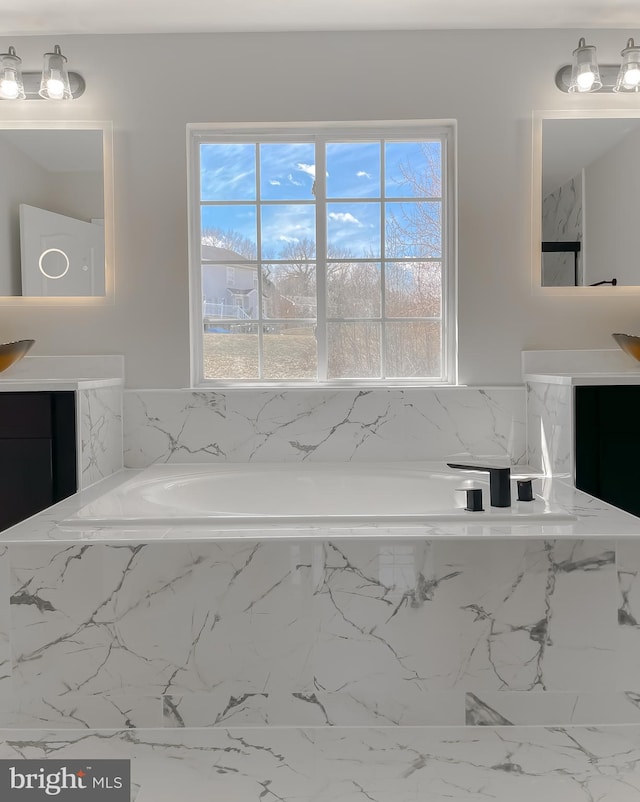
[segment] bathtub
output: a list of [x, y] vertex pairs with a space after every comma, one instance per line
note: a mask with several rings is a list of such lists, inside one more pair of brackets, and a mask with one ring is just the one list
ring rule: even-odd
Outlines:
[[[575, 521], [575, 516], [539, 497], [528, 503], [514, 501], [510, 508], [490, 508], [488, 484], [479, 472], [476, 478], [443, 469], [442, 464], [422, 463], [253, 463], [249, 464], [180, 464], [151, 466], [85, 506], [61, 523], [62, 527], [225, 526], [254, 524], [277, 525], [297, 524], [344, 525], [367, 523], [385, 524], [498, 522], [506, 524]], [[485, 512], [470, 512], [464, 509], [466, 498], [464, 488], [483, 487]]]

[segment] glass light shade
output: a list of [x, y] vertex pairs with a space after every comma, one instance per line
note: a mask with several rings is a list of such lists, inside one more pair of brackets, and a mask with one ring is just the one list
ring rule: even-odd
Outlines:
[[44, 64], [39, 93], [41, 97], [53, 100], [65, 100], [72, 99], [72, 97], [66, 65], [67, 59], [61, 52], [60, 47], [56, 45], [53, 53], [45, 53], [44, 58]]
[[600, 89], [602, 85], [597, 60], [595, 46], [586, 46], [584, 37], [579, 40], [578, 47], [573, 52], [574, 62], [573, 62], [569, 92], [591, 92]]
[[635, 46], [633, 39], [629, 39], [626, 48], [622, 50], [621, 54], [623, 58], [614, 89], [615, 92], [640, 92], [640, 46]]
[[4, 54], [0, 54], [0, 98], [9, 100], [24, 99], [25, 97], [21, 68], [21, 59], [16, 56], [14, 47], [9, 47], [8, 53]]

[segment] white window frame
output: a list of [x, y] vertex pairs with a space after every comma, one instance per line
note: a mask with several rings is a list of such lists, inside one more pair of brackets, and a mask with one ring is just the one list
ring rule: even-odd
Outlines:
[[[187, 125], [188, 205], [189, 245], [191, 386], [195, 388], [210, 387], [291, 387], [364, 387], [427, 386], [456, 384], [458, 379], [457, 346], [457, 131], [455, 120], [413, 120], [409, 121], [277, 123], [204, 123]], [[208, 379], [204, 377], [200, 208], [200, 144], [204, 141], [227, 141], [231, 138], [238, 142], [295, 140], [315, 142], [317, 138], [329, 138], [342, 135], [356, 137], [391, 139], [397, 137], [421, 139], [436, 135], [442, 139], [444, 168], [443, 181], [445, 187], [443, 209], [442, 264], [447, 267], [442, 272], [442, 377], [433, 378], [353, 379], [307, 380]], [[319, 269], [317, 276], [317, 296], [324, 292], [324, 276]], [[325, 359], [324, 342], [318, 339], [318, 360]], [[327, 322], [318, 315], [318, 327], [324, 327]], [[325, 243], [319, 239], [317, 244], [319, 254]]]

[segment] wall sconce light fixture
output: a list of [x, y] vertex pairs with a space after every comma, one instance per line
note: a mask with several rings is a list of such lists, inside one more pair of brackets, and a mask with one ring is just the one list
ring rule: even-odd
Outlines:
[[614, 64], [598, 65], [595, 45], [586, 45], [585, 38], [580, 38], [578, 46], [573, 52], [573, 64], [561, 67], [556, 74], [555, 79], [556, 86], [562, 91], [571, 93], [578, 92], [582, 93], [595, 92], [609, 93], [614, 92], [640, 92], [640, 45], [635, 45], [633, 38], [628, 39], [627, 45], [621, 52], [622, 64]]
[[0, 100], [21, 100], [28, 99], [69, 100], [81, 96], [85, 90], [85, 82], [80, 74], [73, 72], [68, 72], [66, 66], [67, 58], [63, 55], [59, 46], [55, 45], [53, 53], [44, 53], [44, 66], [42, 72], [21, 72], [22, 60], [17, 56], [14, 48], [9, 46], [8, 53], [0, 54]]

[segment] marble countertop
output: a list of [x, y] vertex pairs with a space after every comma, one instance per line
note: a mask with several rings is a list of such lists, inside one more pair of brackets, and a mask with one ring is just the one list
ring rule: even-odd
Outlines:
[[123, 386], [123, 379], [117, 378], [107, 378], [47, 379], [4, 379], [0, 377], [0, 392], [27, 392], [70, 391], [94, 389], [111, 386]]
[[[574, 488], [568, 478], [552, 478], [540, 477], [534, 480], [534, 491], [556, 506], [575, 516], [575, 520], [558, 522], [533, 522], [515, 525], [504, 525], [493, 522], [482, 523], [479, 513], [469, 513], [474, 516], [468, 523], [397, 524], [373, 525], [369, 523], [358, 525], [238, 525], [234, 527], [188, 526], [156, 526], [129, 528], [108, 527], [64, 529], [58, 525], [85, 505], [140, 473], [130, 469], [124, 469], [0, 534], [0, 543], [33, 542], [129, 542], [227, 540], [268, 540], [405, 539], [508, 539], [512, 538], [577, 539], [640, 537], [640, 519]], [[520, 466], [517, 473], [524, 473]]]
[[634, 371], [612, 372], [575, 372], [565, 371], [557, 373], [552, 372], [531, 374], [523, 374], [524, 382], [533, 383], [537, 382], [542, 383], [576, 386], [634, 385], [640, 384], [640, 370]]
[[0, 375], [0, 392], [27, 392], [94, 389], [111, 386], [120, 386], [124, 384], [124, 358], [120, 355], [60, 356], [32, 356], [28, 355]]
[[524, 381], [577, 386], [614, 385], [631, 385], [640, 384], [640, 363], [617, 347], [616, 349], [587, 350], [522, 351], [522, 372]]

